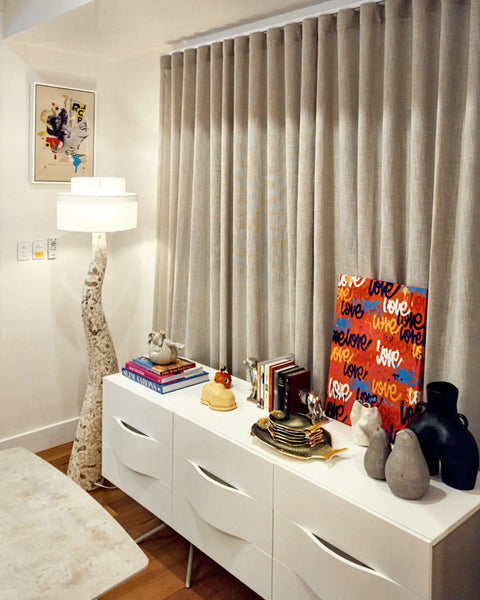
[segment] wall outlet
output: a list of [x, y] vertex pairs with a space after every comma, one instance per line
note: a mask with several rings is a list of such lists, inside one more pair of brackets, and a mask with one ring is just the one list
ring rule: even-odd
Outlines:
[[17, 260], [19, 261], [30, 260], [32, 259], [32, 246], [31, 242], [27, 242], [23, 241], [25, 242], [18, 242], [17, 245]]

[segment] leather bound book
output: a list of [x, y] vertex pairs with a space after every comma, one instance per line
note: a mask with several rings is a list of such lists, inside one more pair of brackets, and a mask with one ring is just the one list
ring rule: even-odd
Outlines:
[[300, 401], [300, 392], [304, 390], [311, 390], [311, 374], [309, 370], [303, 369], [286, 374], [285, 383], [284, 410], [288, 413], [308, 413], [308, 407]]

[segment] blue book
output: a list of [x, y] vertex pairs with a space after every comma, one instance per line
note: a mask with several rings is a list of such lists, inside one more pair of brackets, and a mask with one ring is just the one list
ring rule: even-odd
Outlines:
[[164, 394], [173, 391], [209, 381], [209, 373], [204, 372], [195, 376], [168, 383], [162, 384], [157, 383], [138, 374], [134, 373], [123, 367], [122, 370], [122, 374], [126, 377], [154, 391]]

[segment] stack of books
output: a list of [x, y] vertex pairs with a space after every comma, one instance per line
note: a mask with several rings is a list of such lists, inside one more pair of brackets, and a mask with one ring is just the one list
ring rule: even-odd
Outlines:
[[290, 413], [297, 412], [304, 413], [308, 412], [308, 408], [300, 401], [300, 391], [309, 390], [311, 383], [311, 373], [306, 369], [297, 365], [295, 361], [295, 357], [292, 353], [267, 360], [258, 362], [257, 367], [258, 402], [260, 407], [267, 411], [280, 410]]
[[195, 362], [185, 358], [179, 357], [173, 362], [166, 365], [159, 365], [154, 363], [147, 357], [141, 356], [126, 363], [122, 370], [122, 374], [132, 380], [159, 393], [164, 394], [173, 391], [209, 381], [209, 376], [202, 366], [198, 366]]

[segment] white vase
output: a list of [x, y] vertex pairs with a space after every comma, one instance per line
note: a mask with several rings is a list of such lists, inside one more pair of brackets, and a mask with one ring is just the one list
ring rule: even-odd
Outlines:
[[353, 431], [353, 439], [356, 444], [362, 446], [368, 446], [373, 432], [382, 425], [382, 419], [377, 407], [365, 404], [357, 400], [353, 404], [350, 416], [351, 423]]

